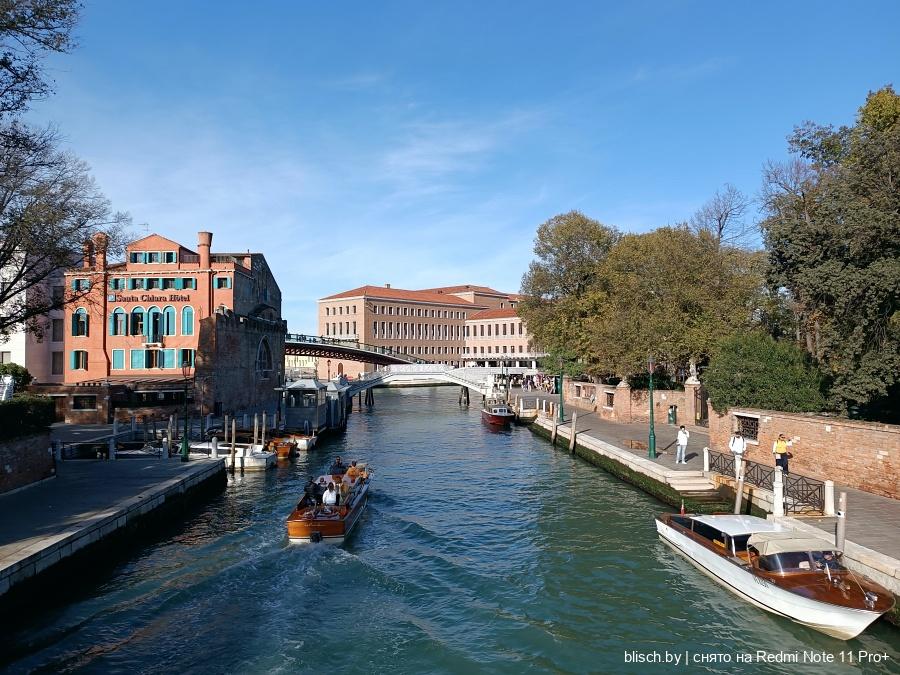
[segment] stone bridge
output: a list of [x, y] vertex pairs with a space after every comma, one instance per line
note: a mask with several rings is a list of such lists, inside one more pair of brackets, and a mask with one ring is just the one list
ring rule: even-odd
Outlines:
[[492, 394], [494, 376], [505, 373], [514, 375], [535, 374], [535, 370], [524, 368], [475, 367], [457, 368], [447, 365], [428, 363], [416, 364], [390, 365], [376, 371], [364, 374], [361, 378], [350, 382], [348, 394], [352, 396], [376, 386], [389, 385], [393, 386], [440, 383], [455, 384], [475, 391], [485, 396]]

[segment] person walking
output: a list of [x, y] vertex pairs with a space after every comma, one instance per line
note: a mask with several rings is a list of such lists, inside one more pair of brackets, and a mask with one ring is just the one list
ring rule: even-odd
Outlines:
[[776, 466], [780, 466], [785, 474], [789, 473], [788, 467], [789, 453], [788, 448], [792, 446], [792, 441], [786, 439], [785, 434], [780, 434], [773, 444], [773, 453], [775, 457], [775, 462]]
[[677, 434], [676, 447], [676, 463], [687, 464], [685, 457], [685, 451], [689, 438], [689, 434], [684, 425], [681, 425]]
[[746, 449], [746, 441], [743, 437], [740, 431], [735, 431], [732, 436], [729, 442], [729, 450], [734, 454], [735, 468], [735, 478], [739, 479], [743, 469], [743, 456]]

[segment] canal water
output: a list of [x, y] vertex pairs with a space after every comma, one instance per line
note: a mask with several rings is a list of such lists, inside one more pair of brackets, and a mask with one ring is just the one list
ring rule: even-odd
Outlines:
[[[299, 461], [266, 474], [239, 477], [174, 531], [128, 555], [108, 577], [92, 583], [68, 603], [22, 619], [2, 639], [10, 671], [261, 673], [682, 672], [899, 672], [900, 632], [878, 624], [856, 641], [841, 642], [757, 610], [712, 583], [657, 540], [652, 518], [664, 505], [581, 460], [570, 457], [522, 427], [496, 433], [480, 423], [478, 406], [460, 410], [455, 387], [376, 390], [374, 409], [352, 412], [346, 433], [333, 437]], [[345, 547], [287, 545], [283, 521], [298, 498], [306, 475], [325, 469], [335, 454], [365, 460], [376, 468], [369, 508]], [[888, 657], [880, 663], [841, 665], [851, 651], [855, 661], [861, 651]], [[799, 663], [761, 663], [759, 651], [771, 658], [798, 658]], [[811, 662], [834, 657], [837, 665]], [[737, 663], [747, 653], [753, 662]]]

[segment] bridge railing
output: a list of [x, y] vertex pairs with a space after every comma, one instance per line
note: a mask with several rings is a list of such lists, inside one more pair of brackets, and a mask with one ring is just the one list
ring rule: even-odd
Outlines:
[[411, 363], [420, 364], [428, 363], [428, 361], [416, 357], [390, 347], [386, 347], [362, 343], [356, 340], [349, 340], [337, 338], [331, 338], [319, 336], [298, 334], [288, 334], [284, 337], [286, 342], [294, 342], [327, 346], [336, 346], [356, 349], [370, 353], [390, 356], [407, 361]]

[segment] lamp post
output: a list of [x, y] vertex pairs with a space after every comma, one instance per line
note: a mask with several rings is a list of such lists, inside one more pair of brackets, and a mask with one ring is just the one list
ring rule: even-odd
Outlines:
[[564, 423], [564, 408], [563, 385], [563, 360], [560, 355], [559, 362], [560, 373], [558, 382], [559, 398], [559, 408], [558, 423]]
[[652, 355], [648, 358], [649, 378], [649, 404], [650, 408], [649, 415], [649, 428], [648, 451], [648, 457], [651, 459], [657, 459], [656, 446], [656, 440], [654, 424], [653, 378], [654, 370], [656, 365]]
[[187, 400], [188, 394], [188, 375], [190, 368], [188, 361], [184, 360], [182, 364], [182, 371], [184, 379], [184, 434], [182, 439], [181, 452], [181, 461], [186, 463], [189, 459], [189, 442], [188, 435], [189, 431], [188, 426], [189, 421]]

